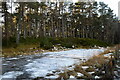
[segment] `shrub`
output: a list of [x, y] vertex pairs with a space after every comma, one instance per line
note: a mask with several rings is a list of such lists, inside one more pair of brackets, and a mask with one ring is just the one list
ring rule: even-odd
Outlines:
[[68, 48], [72, 48], [73, 43], [72, 45], [72, 43], [62, 43], [61, 46], [64, 47]]
[[16, 42], [16, 38], [14, 37], [10, 37], [8, 41], [6, 39], [2, 39], [2, 47], [12, 47], [16, 48], [17, 46]]
[[40, 43], [40, 47], [44, 49], [49, 49], [53, 48], [53, 44], [49, 41], [49, 38], [41, 38]]
[[[71, 48], [72, 48], [73, 45], [77, 47], [82, 46], [89, 47], [93, 47], [94, 45], [104, 47], [109, 46], [109, 44], [105, 42], [99, 40], [86, 38], [75, 38], [71, 37], [63, 38], [56, 38], [48, 37], [34, 38], [35, 37], [31, 38], [27, 37], [25, 40], [22, 36], [20, 39], [20, 44], [22, 44], [26, 45], [27, 43], [27, 45], [32, 44], [40, 44], [40, 47], [44, 49], [49, 49], [53, 48], [53, 45], [61, 44], [62, 47]], [[8, 42], [7, 40], [6, 42], [6, 39], [3, 39], [2, 44], [3, 47], [12, 47], [16, 48], [17, 46], [16, 42], [16, 38], [15, 37], [11, 37]]]

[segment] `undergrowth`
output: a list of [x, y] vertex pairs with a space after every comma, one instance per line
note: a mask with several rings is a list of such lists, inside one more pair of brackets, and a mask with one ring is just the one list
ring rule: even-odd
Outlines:
[[8, 47], [16, 48], [20, 45], [22, 44], [23, 45], [29, 45], [33, 44], [33, 45], [37, 44], [38, 45], [39, 43], [39, 47], [45, 49], [49, 49], [53, 48], [53, 46], [59, 45], [63, 47], [70, 48], [74, 47], [72, 46], [76, 47], [76, 48], [81, 46], [92, 47], [96, 45], [97, 46], [105, 47], [111, 45], [107, 43], [99, 40], [86, 38], [70, 38], [72, 37], [64, 38], [55, 38], [47, 37], [44, 37], [40, 38], [25, 38], [27, 39], [21, 38], [20, 41], [19, 45], [16, 44], [16, 39], [14, 38], [10, 38], [8, 42], [4, 39], [3, 39], [2, 43], [2, 47], [5, 48], [10, 48]]

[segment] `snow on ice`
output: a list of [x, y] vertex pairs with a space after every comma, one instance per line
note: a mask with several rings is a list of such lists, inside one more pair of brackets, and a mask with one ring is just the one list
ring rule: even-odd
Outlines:
[[47, 54], [47, 56], [45, 57], [41, 57], [43, 58], [33, 60], [33, 62], [29, 63], [26, 65], [25, 66], [25, 71], [27, 71], [31, 76], [31, 78], [41, 77], [45, 77], [48, 73], [52, 73], [53, 70], [59, 70], [63, 71], [65, 69], [69, 66], [76, 64], [80, 64], [78, 63], [83, 62], [79, 59], [84, 59], [88, 60], [90, 58], [95, 55], [97, 55], [103, 52], [104, 52], [105, 49], [75, 49], [66, 51], [54, 52], [47, 52], [43, 54]]
[[10, 72], [6, 72], [6, 73], [2, 75], [0, 79], [2, 79], [11, 78], [16, 79], [16, 77], [24, 73], [20, 71], [12, 71]]

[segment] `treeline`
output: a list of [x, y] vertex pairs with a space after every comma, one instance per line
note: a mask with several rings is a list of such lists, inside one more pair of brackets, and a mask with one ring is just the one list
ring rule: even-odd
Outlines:
[[[4, 19], [2, 28], [3, 34], [2, 36], [4, 41], [6, 41], [6, 44], [9, 45], [9, 39], [14, 37], [17, 44], [19, 44], [21, 38], [23, 38], [25, 39], [29, 37], [30, 38], [50, 37], [54, 37], [53, 38], [57, 37], [62, 38], [71, 37], [88, 38], [101, 40], [110, 43], [119, 43], [120, 41], [120, 39], [118, 39], [118, 36], [120, 36], [118, 26], [118, 21], [117, 17], [113, 14], [113, 10], [110, 9], [110, 7], [102, 2], [96, 3], [98, 2], [79, 2], [75, 3], [65, 2], [18, 2], [14, 3], [14, 2], [9, 3], [5, 2], [2, 2], [1, 7], [2, 16]], [[13, 11], [13, 8], [15, 8], [15, 11]]]

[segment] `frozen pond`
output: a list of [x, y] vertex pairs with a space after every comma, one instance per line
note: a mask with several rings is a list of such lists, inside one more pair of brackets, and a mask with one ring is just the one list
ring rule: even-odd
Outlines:
[[49, 77], [46, 75], [50, 74], [54, 74], [56, 75], [51, 77], [54, 78], [60, 77], [58, 75], [58, 74], [64, 72], [65, 69], [73, 69], [74, 67], [74, 65], [82, 63], [82, 62], [87, 60], [92, 57], [92, 56], [97, 55], [103, 52], [104, 52], [105, 49], [103, 48], [99, 49], [75, 49], [66, 51], [52, 52], [48, 52], [41, 54], [37, 54], [33, 55], [25, 56], [20, 55], [20, 56], [12, 58], [3, 58], [3, 65], [2, 63], [3, 69], [2, 68], [3, 75], [0, 75], [1, 80], [2, 78], [6, 79], [7, 78], [11, 78], [15, 79], [22, 78], [26, 79], [30, 78], [30, 79], [38, 77]]

